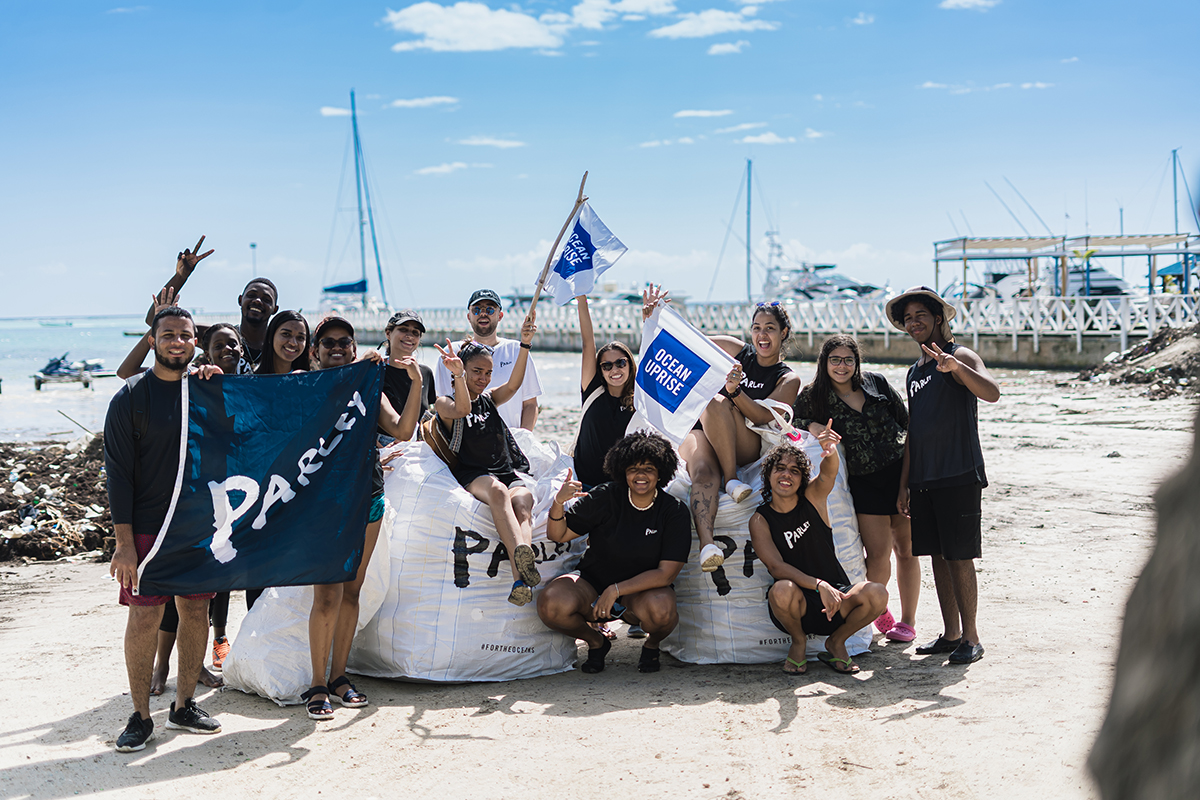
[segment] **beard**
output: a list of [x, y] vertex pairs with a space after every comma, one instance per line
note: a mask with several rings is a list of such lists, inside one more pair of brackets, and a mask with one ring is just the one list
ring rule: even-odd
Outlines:
[[194, 354], [194, 348], [186, 355], [181, 357], [175, 358], [169, 356], [163, 351], [156, 347], [154, 351], [156, 363], [169, 370], [176, 372], [182, 372], [186, 369]]
[[484, 318], [475, 318], [470, 321], [472, 329], [477, 336], [487, 337], [495, 333], [499, 323], [498, 315], [492, 315]]

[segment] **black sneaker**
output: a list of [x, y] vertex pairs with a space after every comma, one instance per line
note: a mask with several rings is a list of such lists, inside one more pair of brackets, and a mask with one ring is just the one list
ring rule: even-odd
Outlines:
[[189, 698], [186, 702], [184, 708], [177, 711], [174, 703], [171, 704], [170, 711], [166, 725], [167, 728], [185, 730], [195, 733], [204, 734], [215, 734], [221, 731], [220, 723], [197, 705], [193, 699]]
[[129, 718], [126, 728], [116, 741], [116, 751], [121, 752], [131, 752], [143, 750], [147, 741], [153, 738], [154, 725], [151, 719], [143, 719], [136, 710]]

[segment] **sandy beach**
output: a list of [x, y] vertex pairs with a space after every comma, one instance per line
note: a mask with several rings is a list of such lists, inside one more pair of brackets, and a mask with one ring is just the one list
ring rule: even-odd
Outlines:
[[[225, 727], [216, 737], [201, 737], [163, 729], [175, 674], [164, 697], [152, 699], [157, 738], [140, 754], [116, 754], [112, 745], [131, 712], [120, 644], [125, 618], [105, 563], [0, 564], [0, 633], [12, 668], [0, 735], [0, 796], [7, 798], [118, 797], [388, 797], [432, 794], [450, 798], [546, 798], [615, 792], [657, 798], [783, 798], [805, 793], [878, 798], [1097, 797], [1084, 764], [1107, 703], [1124, 603], [1153, 542], [1153, 490], [1188, 457], [1195, 403], [1183, 395], [1151, 402], [1141, 387], [1072, 382], [1066, 374], [997, 371], [1005, 395], [997, 406], [981, 405], [981, 429], [991, 487], [984, 492], [984, 556], [980, 565], [980, 632], [988, 654], [970, 667], [948, 667], [940, 656], [915, 656], [914, 647], [942, 631], [931, 576], [925, 563], [917, 642], [906, 646], [877, 639], [857, 676], [842, 676], [816, 663], [799, 680], [782, 675], [778, 665], [692, 666], [665, 657], [662, 673], [641, 676], [634, 668], [639, 644], [620, 635], [605, 671], [501, 683], [443, 686], [359, 679], [372, 705], [357, 711], [338, 707], [335, 722], [314, 724], [302, 712], [235, 691], [199, 690], [197, 698]], [[545, 409], [541, 429], [563, 439], [576, 411]], [[245, 608], [239, 592], [230, 605], [233, 632]], [[884, 370], [894, 384], [903, 371], [890, 367]]]

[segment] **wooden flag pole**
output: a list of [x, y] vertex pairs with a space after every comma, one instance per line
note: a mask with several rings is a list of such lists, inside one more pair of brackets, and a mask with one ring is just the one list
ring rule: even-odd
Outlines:
[[588, 172], [585, 171], [574, 206], [571, 212], [555, 240], [548, 255], [546, 262], [538, 280], [528, 313], [531, 317], [535, 309], [549, 272], [554, 254], [562, 238], [571, 222], [582, 205], [588, 198], [583, 194]]

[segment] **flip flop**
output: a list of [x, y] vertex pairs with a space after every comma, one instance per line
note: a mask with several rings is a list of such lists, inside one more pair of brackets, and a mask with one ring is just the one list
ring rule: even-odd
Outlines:
[[[807, 659], [799, 662], [787, 656], [782, 671], [785, 675], [793, 676], [798, 676], [806, 674]], [[789, 665], [793, 666], [796, 669], [788, 669]]]
[[[834, 657], [830, 652], [822, 652], [818, 654], [818, 660], [827, 665], [834, 671], [843, 674], [853, 674], [859, 672], [861, 669], [848, 658], [844, 659]], [[839, 664], [846, 665], [839, 668]]]

